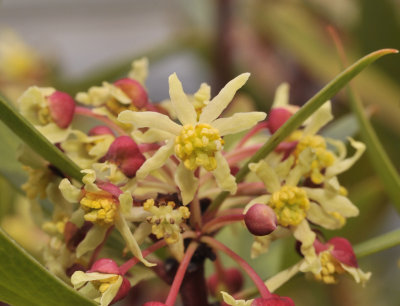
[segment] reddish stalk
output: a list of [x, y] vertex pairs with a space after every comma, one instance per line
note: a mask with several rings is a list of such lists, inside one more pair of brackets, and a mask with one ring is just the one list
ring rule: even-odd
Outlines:
[[242, 214], [244, 209], [242, 208], [231, 208], [233, 209], [228, 209], [222, 210], [218, 212], [217, 216], [221, 216], [235, 214]]
[[244, 146], [245, 143], [253, 136], [263, 129], [266, 129], [268, 125], [267, 122], [261, 122], [254, 126], [241, 140], [238, 144], [236, 148], [238, 149]]
[[105, 116], [93, 113], [91, 110], [84, 107], [80, 107], [78, 105], [75, 109], [75, 113], [79, 115], [89, 117], [94, 118], [100, 121], [101, 121], [111, 128], [113, 129], [121, 135], [128, 135], [123, 129], [106, 117]]
[[221, 227], [225, 226], [225, 225], [240, 221], [244, 219], [244, 215], [242, 213], [238, 214], [234, 214], [221, 216], [215, 218], [208, 222], [203, 226], [202, 231], [204, 233], [209, 233], [214, 231]]
[[264, 283], [264, 282], [251, 266], [237, 254], [220, 242], [213, 238], [208, 236], [201, 237], [201, 241], [207, 244], [213, 248], [219, 250], [223, 252], [236, 261], [239, 266], [247, 273], [254, 283], [258, 290], [262, 298], [267, 298], [272, 296], [270, 292]]
[[261, 148], [262, 144], [258, 144], [247, 147], [238, 149], [236, 149], [232, 153], [224, 155], [230, 165], [232, 165], [252, 156], [253, 155]]
[[191, 242], [186, 251], [177, 271], [173, 282], [171, 287], [167, 298], [165, 304], [168, 306], [174, 306], [180, 288], [188, 266], [193, 255], [196, 250], [197, 249], [198, 243], [193, 241], [194, 242]]

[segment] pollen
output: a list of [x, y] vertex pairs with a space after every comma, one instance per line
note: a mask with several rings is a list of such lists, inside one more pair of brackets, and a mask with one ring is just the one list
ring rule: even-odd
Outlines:
[[315, 158], [311, 164], [311, 170], [308, 175], [314, 184], [321, 184], [324, 180], [323, 170], [333, 165], [336, 159], [334, 154], [327, 149], [326, 141], [322, 136], [318, 135], [311, 135], [303, 136], [301, 131], [297, 131], [290, 136], [290, 140], [297, 140], [299, 141], [294, 152], [296, 159], [304, 149], [308, 148], [312, 148], [315, 154]]
[[201, 123], [194, 127], [191, 125], [184, 125], [179, 136], [176, 137], [175, 142], [175, 152], [178, 158], [182, 160], [186, 168], [190, 170], [196, 170], [200, 165], [208, 171], [216, 170], [217, 164], [215, 157], [215, 153], [222, 150], [224, 143], [223, 139], [219, 136], [219, 131], [207, 124]]
[[45, 106], [47, 107], [41, 107], [38, 111], [37, 113], [38, 119], [41, 125], [46, 125], [51, 122], [53, 122], [53, 120], [51, 116], [49, 107]]
[[118, 280], [119, 276], [120, 275], [114, 275], [116, 276], [112, 276], [109, 278], [98, 280], [92, 282], [99, 292], [103, 294], [110, 286], [110, 285], [114, 283]]
[[118, 100], [114, 98], [111, 98], [106, 102], [106, 106], [107, 108], [113, 115], [118, 116], [119, 113], [125, 110], [138, 111], [138, 109], [132, 104], [134, 103], [127, 104], [123, 104], [117, 101]]
[[115, 199], [111, 195], [107, 194], [95, 193], [89, 192], [80, 200], [81, 208], [85, 211], [84, 220], [92, 222], [101, 225], [110, 225], [114, 223], [116, 214], [117, 207], [117, 203]]
[[174, 209], [176, 205], [173, 201], [163, 202], [158, 203], [158, 207], [155, 203], [153, 199], [149, 199], [144, 203], [143, 208], [149, 212], [153, 215], [147, 218], [147, 222], [149, 222], [152, 226], [152, 233], [159, 239], [164, 238], [167, 243], [170, 244], [176, 243], [179, 239], [181, 231], [180, 225], [191, 216], [188, 208], [184, 206], [180, 206], [178, 209]]
[[337, 283], [337, 279], [335, 274], [343, 274], [346, 272], [345, 271], [339, 262], [331, 255], [329, 251], [325, 251], [319, 254], [322, 268], [320, 272], [318, 273], [314, 273], [314, 276], [316, 280], [323, 282], [327, 284], [333, 284]]
[[309, 208], [309, 201], [307, 195], [305, 191], [298, 187], [292, 186], [283, 186], [280, 190], [273, 193], [270, 200], [268, 204], [274, 211], [276, 215], [278, 220], [278, 224], [283, 226], [287, 226], [291, 225], [295, 226], [301, 223], [302, 220], [306, 217], [306, 213]]

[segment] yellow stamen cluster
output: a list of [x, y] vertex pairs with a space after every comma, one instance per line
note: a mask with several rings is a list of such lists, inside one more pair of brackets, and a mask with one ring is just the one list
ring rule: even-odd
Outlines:
[[170, 244], [176, 243], [179, 239], [180, 234], [181, 230], [180, 224], [190, 217], [190, 212], [188, 208], [184, 206], [180, 206], [178, 209], [174, 209], [175, 205], [174, 201], [163, 202], [159, 203], [159, 206], [156, 206], [153, 199], [149, 199], [144, 203], [143, 208], [149, 212], [153, 215], [147, 218], [147, 222], [152, 223], [152, 233], [159, 239], [164, 238], [167, 243]]
[[96, 280], [92, 282], [93, 284], [99, 292], [103, 294], [109, 287], [109, 286], [117, 281], [120, 276], [119, 275], [115, 275], [105, 279]]
[[26, 192], [26, 194], [29, 199], [33, 199], [38, 196], [43, 199], [46, 197], [46, 189], [48, 185], [51, 181], [53, 176], [51, 171], [47, 168], [41, 168], [35, 169], [28, 166], [23, 166], [23, 169], [28, 172], [28, 181], [20, 187]]
[[43, 107], [39, 109], [37, 113], [38, 117], [38, 119], [41, 125], [46, 125], [54, 120], [52, 118], [51, 116], [49, 107]]
[[115, 220], [117, 207], [117, 203], [115, 199], [111, 195], [104, 193], [99, 193], [87, 192], [80, 202], [82, 208], [85, 212], [84, 219], [91, 222], [96, 223], [100, 225], [109, 225], [113, 224]]
[[218, 130], [207, 124], [201, 123], [194, 127], [191, 125], [184, 125], [179, 136], [176, 137], [175, 142], [175, 152], [178, 158], [182, 160], [186, 168], [190, 170], [195, 170], [198, 166], [203, 166], [208, 172], [216, 169], [217, 165], [215, 157], [215, 153], [222, 150], [224, 142], [220, 136]]
[[306, 213], [309, 208], [309, 201], [306, 192], [302, 189], [298, 187], [292, 186], [283, 186], [280, 190], [273, 193], [268, 204], [274, 211], [277, 217], [279, 225], [286, 226], [292, 225], [295, 226], [301, 223], [302, 220], [306, 217]]
[[298, 157], [303, 150], [309, 147], [312, 148], [315, 154], [315, 158], [311, 164], [311, 171], [309, 175], [312, 181], [316, 184], [321, 184], [324, 180], [324, 175], [320, 172], [324, 169], [332, 165], [335, 161], [335, 155], [327, 149], [326, 142], [322, 136], [318, 135], [311, 135], [303, 136], [301, 131], [296, 131], [288, 138], [292, 141], [297, 140], [299, 141], [294, 152], [294, 156]]
[[106, 103], [106, 106], [107, 108], [113, 115], [118, 116], [119, 113], [125, 110], [138, 111], [138, 110], [132, 103], [128, 104], [123, 104], [117, 101], [118, 100], [114, 98], [110, 98]]
[[46, 232], [52, 235], [59, 234], [64, 234], [64, 232], [65, 226], [68, 221], [68, 217], [63, 217], [56, 221], [52, 221], [46, 222], [42, 225], [42, 229]]
[[331, 255], [329, 251], [324, 251], [319, 255], [322, 268], [320, 272], [318, 273], [314, 273], [314, 276], [316, 280], [323, 282], [327, 284], [333, 284], [337, 283], [337, 278], [336, 280], [335, 274], [342, 274], [346, 272], [338, 261]]

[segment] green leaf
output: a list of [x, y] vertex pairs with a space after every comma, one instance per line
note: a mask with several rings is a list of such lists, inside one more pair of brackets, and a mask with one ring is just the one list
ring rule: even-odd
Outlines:
[[[328, 100], [330, 99], [352, 79], [369, 65], [381, 57], [388, 54], [398, 53], [398, 51], [394, 49], [383, 49], [371, 53], [365, 56], [346, 69], [324, 87], [315, 95], [304, 104], [290, 119], [286, 121], [284, 125], [273, 134], [268, 140], [239, 171], [236, 176], [236, 181], [241, 182], [249, 172], [248, 164], [250, 163], [257, 162], [265, 157], [275, 149], [279, 143], [283, 141], [288, 136], [296, 129], [312, 114]], [[229, 194], [228, 192], [221, 192], [209, 207], [207, 211], [213, 211], [217, 210], [224, 200]]]
[[362, 103], [350, 86], [348, 92], [351, 106], [360, 126], [360, 132], [363, 140], [368, 148], [367, 153], [376, 172], [382, 182], [384, 187], [397, 210], [400, 214], [400, 177], [396, 169], [389, 158], [377, 136], [371, 124], [365, 114], [363, 108]]
[[0, 93], [0, 120], [4, 122], [9, 128], [37, 153], [67, 175], [80, 181], [83, 177], [79, 167], [56, 147], [52, 144], [29, 122], [13, 108]]
[[357, 257], [359, 258], [373, 254], [390, 248], [395, 246], [400, 245], [400, 229], [395, 230], [373, 238], [354, 246], [354, 251]]
[[37, 306], [49, 305], [68, 306], [75, 305], [86, 306], [92, 306], [96, 304], [82, 296], [57, 278], [51, 274], [23, 249], [19, 246], [0, 228], [0, 258], [1, 262], [0, 269], [0, 300], [15, 306], [24, 306], [28, 305]]

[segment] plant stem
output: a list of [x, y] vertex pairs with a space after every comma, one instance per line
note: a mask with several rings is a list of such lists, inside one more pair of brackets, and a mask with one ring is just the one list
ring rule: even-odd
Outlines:
[[201, 241], [218, 250], [222, 251], [238, 263], [239, 266], [247, 273], [254, 283], [260, 293], [261, 297], [266, 298], [270, 297], [271, 294], [266, 286], [263, 281], [253, 268], [241, 257], [226, 246], [220, 242], [209, 236], [201, 237]]
[[217, 217], [208, 222], [203, 226], [202, 231], [204, 233], [210, 233], [228, 224], [243, 220], [245, 215], [241, 214], [233, 214], [231, 215], [226, 215]]
[[167, 298], [165, 304], [168, 306], [174, 306], [177, 296], [188, 266], [193, 255], [197, 248], [198, 244], [199, 243], [192, 241], [194, 242], [191, 242], [186, 251], [177, 271], [173, 282], [171, 287]]
[[357, 257], [360, 258], [391, 248], [395, 246], [400, 245], [400, 229], [395, 230], [373, 238], [363, 242], [355, 246], [354, 247], [354, 251]]

